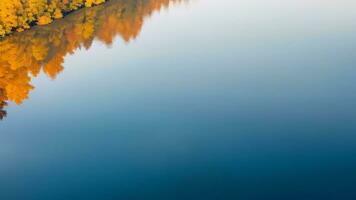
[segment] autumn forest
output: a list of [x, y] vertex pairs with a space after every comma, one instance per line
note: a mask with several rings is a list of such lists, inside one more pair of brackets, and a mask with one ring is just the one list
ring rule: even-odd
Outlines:
[[[74, 53], [76, 49], [81, 48], [89, 49], [95, 38], [107, 45], [111, 44], [116, 36], [120, 36], [124, 41], [128, 42], [138, 36], [142, 27], [143, 23], [145, 17], [150, 15], [155, 11], [168, 6], [172, 3], [176, 3], [180, 0], [137, 0], [133, 1], [119, 0], [112, 0], [105, 3], [105, 5], [101, 5], [90, 8], [84, 8], [70, 14], [62, 19], [50, 23], [54, 19], [62, 17], [64, 13], [77, 9], [84, 6], [88, 7], [105, 2], [102, 0], [54, 0], [49, 2], [46, 0], [5, 0], [5, 3], [0, 5], [0, 34], [4, 35], [9, 33], [13, 30], [22, 31], [29, 28], [30, 29], [23, 32], [10, 35], [0, 39], [0, 120], [7, 115], [4, 109], [9, 101], [20, 104], [29, 97], [29, 92], [35, 88], [31, 84], [31, 79], [37, 76], [42, 71], [54, 80], [63, 69], [63, 64], [65, 56]], [[48, 24], [47, 26], [35, 26], [30, 28], [30, 24], [34, 22], [40, 24]]]
[[62, 18], [64, 14], [80, 8], [84, 6], [89, 7], [103, 3], [106, 0], [2, 0], [0, 7], [0, 37], [15, 31], [21, 32], [26, 29], [29, 29], [31, 25], [36, 24], [42, 25], [49, 24], [53, 19], [57, 19]]

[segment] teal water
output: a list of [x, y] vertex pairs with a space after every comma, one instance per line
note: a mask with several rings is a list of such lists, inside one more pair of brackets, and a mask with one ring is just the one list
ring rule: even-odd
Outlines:
[[[201, 200], [206, 199], [264, 199], [320, 199], [351, 200], [356, 198], [356, 66], [356, 14], [354, 10], [356, 3], [349, 1], [278, 1], [192, 0], [185, 2], [173, 4], [144, 18], [143, 26], [136, 38], [126, 42], [118, 35], [109, 46], [96, 39], [89, 49], [82, 48], [65, 57], [64, 69], [54, 81], [42, 73], [31, 81], [34, 88], [27, 99], [19, 106], [9, 102], [6, 118], [0, 122], [0, 200], [72, 200], [160, 199], [164, 200], [185, 199]], [[133, 5], [135, 1], [125, 0]]]

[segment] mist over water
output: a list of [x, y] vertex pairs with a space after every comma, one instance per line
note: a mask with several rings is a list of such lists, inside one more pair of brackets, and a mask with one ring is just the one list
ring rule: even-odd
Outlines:
[[355, 200], [356, 164], [356, 67], [356, 22], [355, 3], [348, 1], [287, 1], [275, 0], [263, 1], [201, 0], [179, 1], [157, 0], [114, 0], [96, 7], [80, 10], [47, 26], [42, 26], [9, 36], [0, 41], [0, 115], [4, 117], [0, 124], [0, 199], [8, 200], [117, 199], [195, 199], [247, 199], [316, 199]]

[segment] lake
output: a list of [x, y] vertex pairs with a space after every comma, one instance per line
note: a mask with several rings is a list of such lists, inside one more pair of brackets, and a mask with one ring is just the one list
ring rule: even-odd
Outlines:
[[156, 200], [238, 200], [294, 199], [299, 200], [351, 200], [356, 199], [356, 74], [356, 1], [254, 0], [112, 0], [102, 5], [77, 11], [49, 25], [34, 27], [30, 30], [5, 37], [0, 43], [0, 154], [0, 200], [115, 200], [119, 199]]

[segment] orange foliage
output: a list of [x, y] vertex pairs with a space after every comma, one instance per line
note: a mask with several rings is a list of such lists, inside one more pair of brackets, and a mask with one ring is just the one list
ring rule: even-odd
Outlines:
[[63, 13], [67, 13], [82, 7], [91, 7], [105, 2], [106, 0], [44, 0], [1, 0], [0, 9], [0, 37], [2, 37], [16, 30], [16, 31], [21, 32], [25, 29], [29, 29], [31, 24], [36, 23], [39, 25], [45, 25], [51, 23], [53, 19], [57, 19], [63, 17]]
[[[168, 6], [170, 2], [177, 2], [181, 0], [110, 0], [106, 4], [90, 8], [85, 8], [78, 12], [73, 13], [47, 26], [42, 26], [19, 33], [8, 36], [0, 40], [0, 120], [6, 115], [5, 107], [8, 101], [10, 101], [20, 104], [29, 97], [29, 93], [34, 88], [31, 84], [31, 78], [36, 76], [42, 71], [53, 79], [64, 69], [63, 64], [66, 55], [74, 53], [76, 49], [83, 47], [89, 49], [94, 39], [96, 38], [107, 45], [111, 44], [115, 37], [120, 36], [127, 42], [137, 37], [140, 32], [145, 17], [151, 15], [154, 11]], [[46, 16], [41, 6], [48, 0], [28, 0], [31, 9], [35, 13], [42, 12], [41, 17]], [[50, 2], [62, 2], [63, 5], [71, 7], [81, 5], [82, 0], [68, 1], [58, 0]], [[104, 2], [104, 0], [87, 0], [88, 6]], [[48, 22], [48, 19], [44, 18], [38, 21], [40, 24]], [[55, 15], [59, 15], [58, 10], [54, 10]], [[13, 4], [20, 7], [22, 4]], [[37, 19], [35, 14], [33, 17]]]

